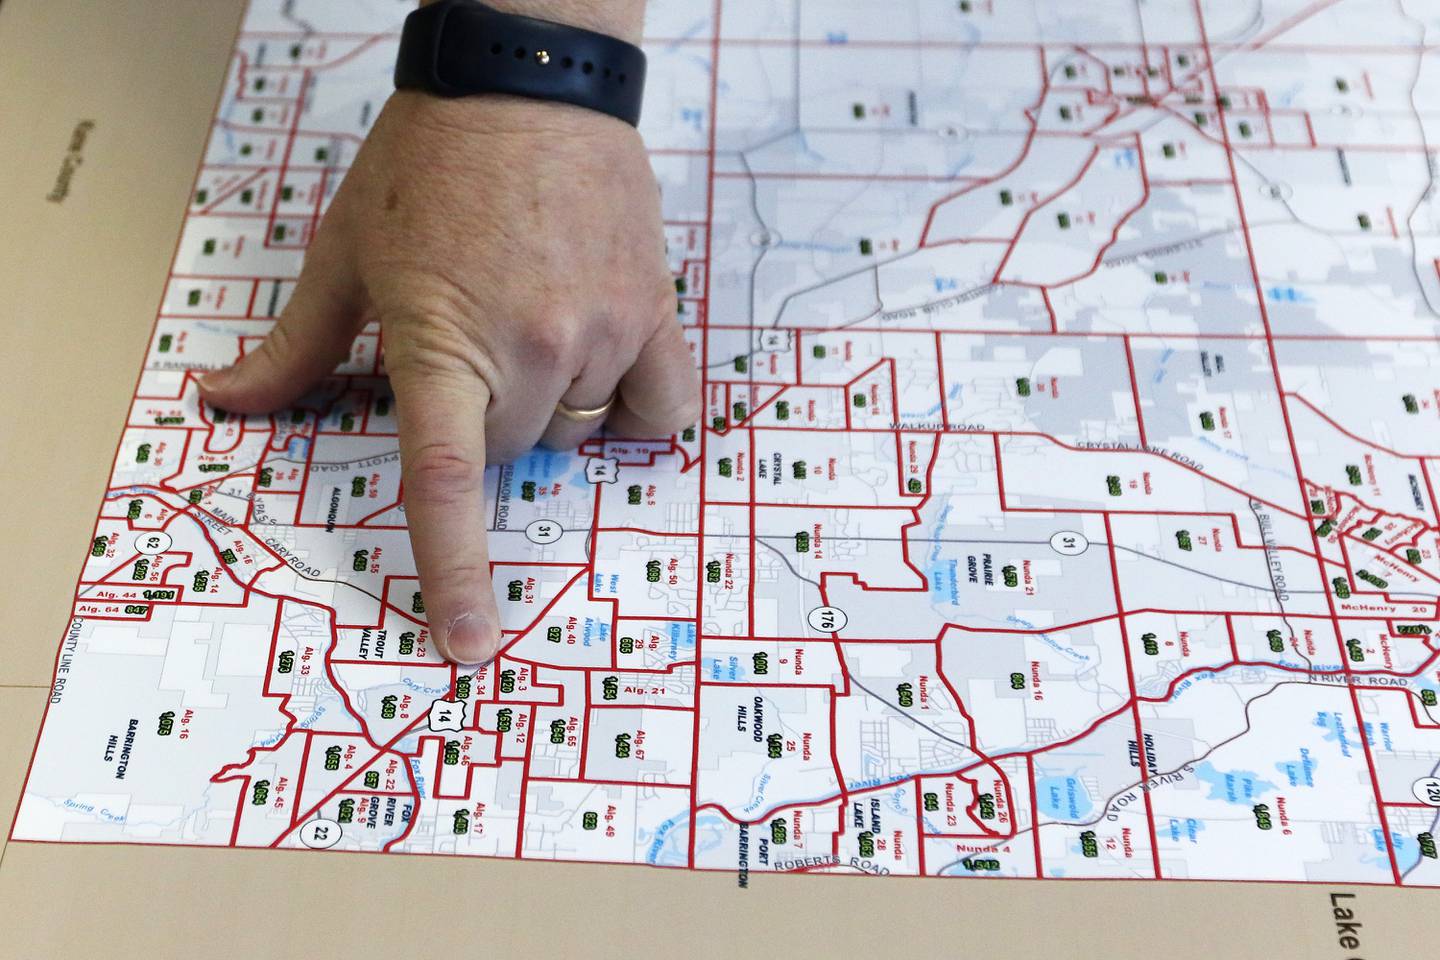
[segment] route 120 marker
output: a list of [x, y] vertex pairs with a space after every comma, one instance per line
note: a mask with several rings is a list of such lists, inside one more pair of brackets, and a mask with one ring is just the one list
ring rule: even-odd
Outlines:
[[1432, 776], [1416, 780], [1412, 786], [1412, 793], [1422, 803], [1435, 807], [1440, 807], [1440, 778]]

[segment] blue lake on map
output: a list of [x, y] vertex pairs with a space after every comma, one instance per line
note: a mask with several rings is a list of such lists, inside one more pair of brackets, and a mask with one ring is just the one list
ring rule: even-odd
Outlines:
[[1277, 789], [1274, 783], [1260, 779], [1259, 774], [1250, 771], [1240, 770], [1221, 771], [1208, 761], [1196, 766], [1196, 774], [1199, 779], [1210, 785], [1209, 799], [1218, 799], [1231, 803], [1249, 806], [1258, 801], [1265, 793], [1272, 792]]
[[1037, 803], [1040, 810], [1055, 819], [1074, 819], [1088, 814], [1093, 805], [1088, 793], [1077, 776], [1048, 776], [1037, 779], [1036, 788]]
[[1274, 767], [1286, 777], [1289, 787], [1314, 787], [1314, 772], [1318, 764], [1308, 749], [1302, 747], [1298, 759], [1278, 761]]

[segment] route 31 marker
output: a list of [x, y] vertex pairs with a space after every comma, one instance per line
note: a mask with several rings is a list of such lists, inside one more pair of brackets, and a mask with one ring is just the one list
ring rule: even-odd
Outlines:
[[318, 818], [307, 822], [300, 828], [299, 835], [302, 843], [313, 849], [328, 849], [336, 845], [341, 838], [343, 831], [339, 823], [328, 819]]
[[142, 531], [135, 540], [135, 548], [140, 554], [149, 555], [159, 555], [169, 550], [173, 542], [172, 537], [164, 531]]
[[1075, 556], [1083, 553], [1088, 549], [1089, 541], [1084, 535], [1073, 531], [1060, 531], [1053, 535], [1049, 543], [1055, 551], [1065, 556]]
[[558, 522], [550, 520], [538, 519], [528, 524], [525, 530], [526, 537], [533, 543], [541, 545], [556, 542], [563, 534], [564, 530]]

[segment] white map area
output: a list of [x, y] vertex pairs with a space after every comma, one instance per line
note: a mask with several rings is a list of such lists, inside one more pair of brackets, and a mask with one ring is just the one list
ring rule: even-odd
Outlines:
[[1434, 195], [1440, 8], [1413, 0], [1153, 0], [1091, 4], [1030, 0], [653, 0], [647, 33], [651, 72], [643, 129], [661, 185], [681, 317], [705, 377], [706, 420], [672, 439], [601, 439], [574, 454], [537, 453], [489, 476], [495, 582], [509, 643], [498, 662], [468, 677], [434, 655], [405, 533], [393, 405], [373, 329], [326, 389], [284, 416], [239, 418], [198, 406], [193, 371], [222, 366], [257, 344], [290, 294], [306, 243], [387, 94], [403, 3], [254, 0], [241, 34], [61, 652], [53, 694], [13, 834], [16, 839], [466, 854], [720, 870], [993, 876], [1252, 879], [1439, 885], [1440, 666], [1435, 637], [1440, 590], [1440, 225]]

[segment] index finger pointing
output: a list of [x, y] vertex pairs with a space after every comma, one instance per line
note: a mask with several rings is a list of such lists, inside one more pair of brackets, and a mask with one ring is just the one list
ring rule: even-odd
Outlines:
[[466, 664], [485, 663], [498, 651], [501, 635], [488, 554], [484, 484], [485, 456], [484, 420], [489, 397], [488, 387], [468, 370], [448, 373], [402, 367], [390, 371], [396, 397], [405, 510], [432, 636], [444, 659]]

